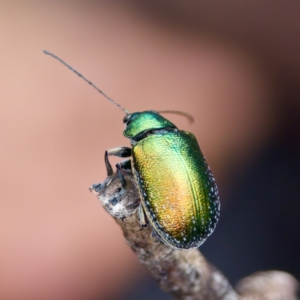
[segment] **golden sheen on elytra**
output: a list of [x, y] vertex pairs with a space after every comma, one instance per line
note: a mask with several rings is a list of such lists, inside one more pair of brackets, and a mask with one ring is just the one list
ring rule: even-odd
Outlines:
[[151, 135], [147, 138], [142, 140], [133, 147], [132, 152], [135, 175], [142, 200], [142, 204], [146, 214], [158, 234], [164, 242], [176, 248], [188, 248], [200, 246], [215, 228], [219, 215], [219, 204], [218, 191], [213, 177], [200, 150], [196, 139], [191, 133], [183, 131], [176, 130], [164, 133]]

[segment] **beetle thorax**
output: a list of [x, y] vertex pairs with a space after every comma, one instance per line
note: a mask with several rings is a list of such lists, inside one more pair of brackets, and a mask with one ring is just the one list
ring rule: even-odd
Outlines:
[[166, 129], [174, 129], [177, 127], [168, 120], [156, 112], [152, 111], [146, 111], [142, 112], [137, 112], [130, 114], [126, 115], [123, 121], [124, 121], [126, 128], [123, 133], [125, 137], [127, 137], [135, 141], [140, 140], [153, 132], [153, 131]]

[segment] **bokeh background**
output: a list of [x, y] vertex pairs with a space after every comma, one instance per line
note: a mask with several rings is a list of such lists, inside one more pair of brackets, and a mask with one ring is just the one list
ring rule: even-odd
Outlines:
[[168, 115], [179, 127], [195, 134], [217, 180], [222, 201], [221, 219], [215, 232], [201, 248], [206, 257], [226, 275], [233, 285], [242, 277], [259, 270], [276, 269], [285, 270], [300, 278], [300, 181], [300, 145], [299, 140], [300, 114], [300, 3], [296, 1], [249, 0], [199, 1], [162, 0], [158, 1], [0, 1], [0, 197], [0, 300], [32, 299], [92, 300], [97, 299], [169, 299], [139, 264], [136, 258], [124, 241], [119, 228], [104, 212], [95, 195], [88, 192], [89, 185], [105, 178], [103, 155], [106, 148], [130, 144], [123, 136], [123, 113], [107, 101], [87, 84], [56, 61], [42, 53], [43, 48], [54, 52], [90, 79], [114, 99], [131, 111], [174, 109], [185, 111], [195, 116], [196, 122], [190, 125], [183, 117]]

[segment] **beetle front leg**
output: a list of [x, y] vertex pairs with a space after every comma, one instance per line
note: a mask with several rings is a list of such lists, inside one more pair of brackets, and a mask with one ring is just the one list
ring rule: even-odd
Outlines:
[[110, 183], [112, 179], [114, 173], [108, 158], [108, 156], [126, 157], [130, 157], [131, 155], [131, 148], [127, 147], [117, 147], [106, 150], [105, 153], [104, 158], [107, 171], [107, 179], [103, 182], [105, 183], [100, 183], [94, 184], [90, 187], [90, 191], [95, 190], [95, 192], [100, 192], [105, 186], [107, 187]]
[[121, 183], [121, 188], [118, 192], [118, 194], [108, 201], [113, 205], [115, 205], [120, 201], [126, 190], [126, 186], [127, 184], [126, 180], [121, 171], [122, 169], [125, 170], [131, 170], [131, 160], [129, 159], [130, 160], [125, 160], [116, 164], [117, 173]]
[[113, 170], [109, 161], [108, 156], [112, 156], [123, 157], [123, 158], [132, 156], [131, 155], [131, 148], [127, 147], [115, 147], [117, 148], [112, 148], [105, 151], [104, 160], [105, 158], [105, 163], [107, 171], [107, 175], [108, 177], [112, 177], [113, 175]]

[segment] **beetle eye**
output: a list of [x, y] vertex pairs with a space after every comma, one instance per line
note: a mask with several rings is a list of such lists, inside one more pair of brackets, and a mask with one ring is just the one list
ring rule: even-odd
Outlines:
[[127, 123], [128, 120], [131, 115], [130, 114], [126, 114], [123, 119], [123, 123]]

